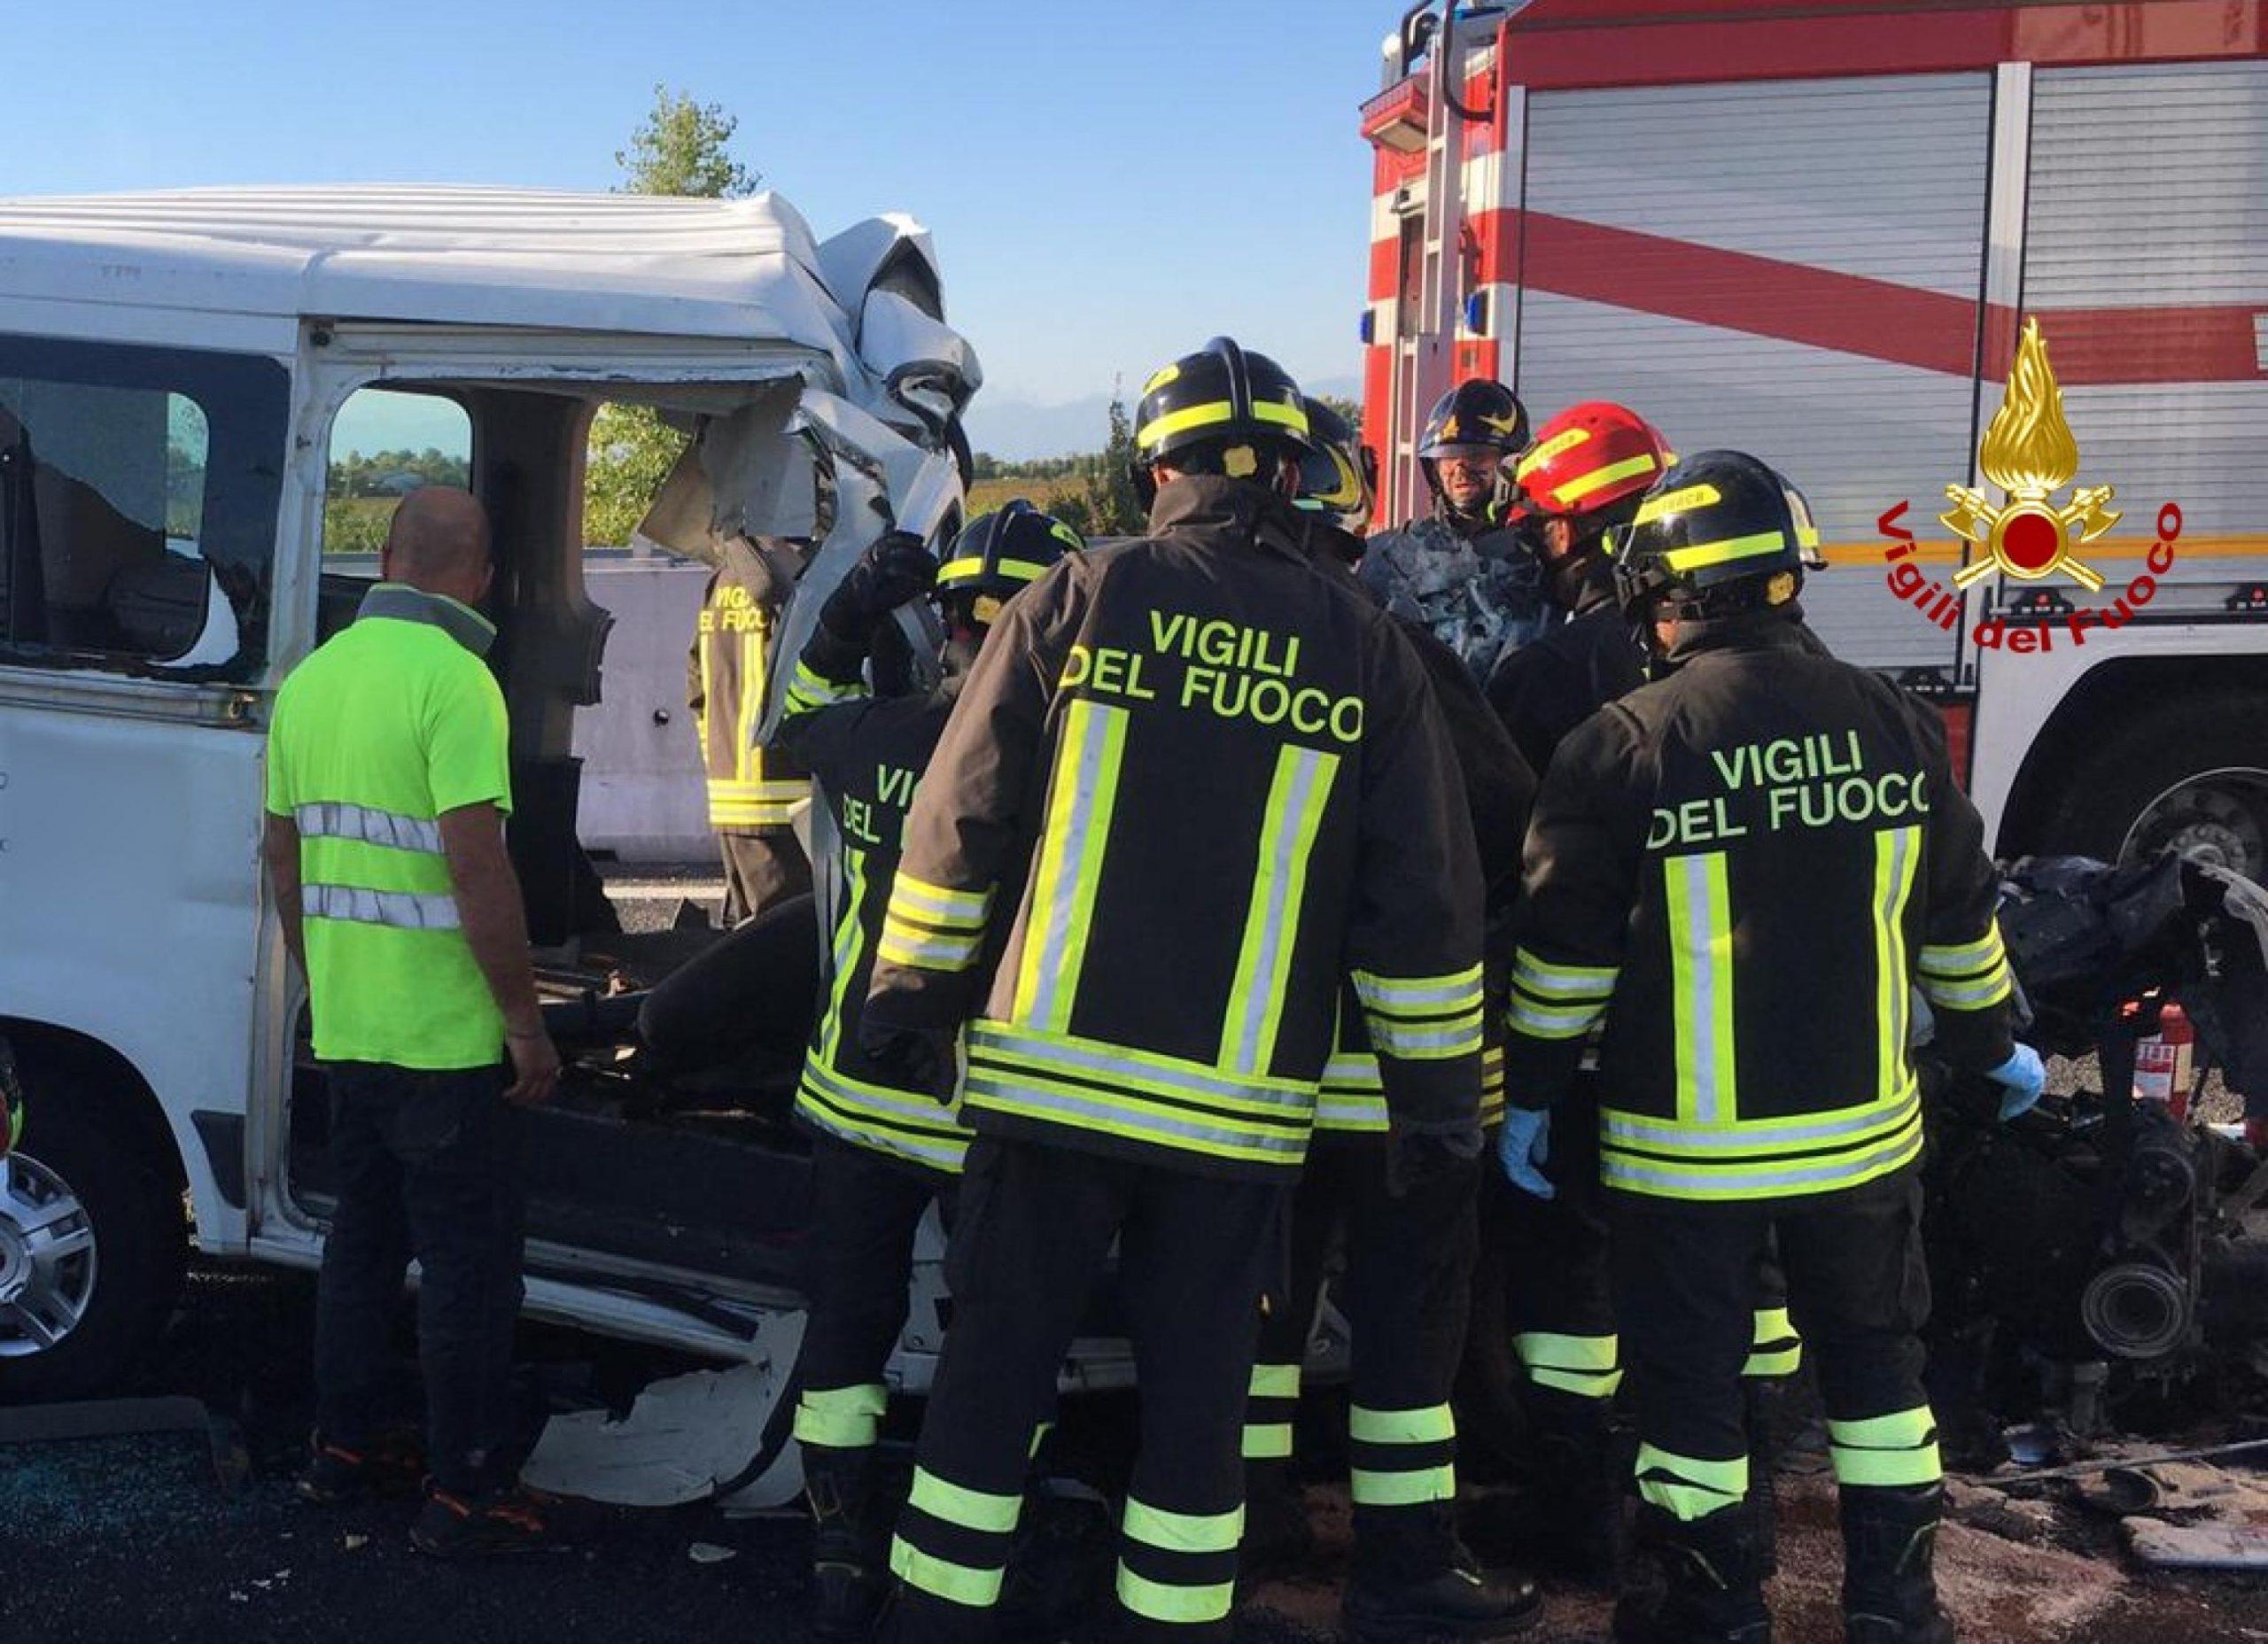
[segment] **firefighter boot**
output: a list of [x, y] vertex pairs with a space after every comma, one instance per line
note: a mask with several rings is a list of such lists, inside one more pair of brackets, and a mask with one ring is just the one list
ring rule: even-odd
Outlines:
[[1612, 1593], [1620, 1587], [1628, 1544], [1624, 1516], [1626, 1485], [1633, 1465], [1626, 1438], [1612, 1423], [1609, 1402], [1539, 1388], [1530, 1391], [1529, 1407], [1534, 1427], [1534, 1473], [1531, 1493], [1537, 1506], [1531, 1532], [1534, 1555], [1549, 1572], [1588, 1588]]
[[1344, 1629], [1355, 1644], [1428, 1644], [1436, 1640], [1489, 1640], [1506, 1637], [1532, 1626], [1541, 1616], [1542, 1598], [1532, 1581], [1485, 1575], [1454, 1532], [1454, 1503], [1443, 1501], [1415, 1507], [1385, 1508], [1357, 1506], [1354, 1510], [1355, 1556], [1343, 1601]]
[[1956, 1636], [1953, 1623], [1938, 1603], [1933, 1570], [1934, 1547], [1942, 1509], [1941, 1485], [1902, 1488], [1856, 1486], [1841, 1490], [1841, 1516], [1846, 1558], [1844, 1595], [1847, 1640], [1852, 1644], [1952, 1644]]
[[1771, 1644], [1773, 1623], [1762, 1593], [1762, 1575], [1752, 1519], [1743, 1506], [1733, 1506], [1695, 1521], [1682, 1523], [1651, 1503], [1640, 1508], [1639, 1540], [1657, 1578], [1634, 1586], [1614, 1611], [1612, 1636], [1619, 1644]]
[[1308, 1519], [1304, 1493], [1294, 1476], [1289, 1458], [1247, 1462], [1245, 1466], [1246, 1518], [1239, 1555], [1239, 1586], [1246, 1590], [1305, 1568], [1314, 1554], [1314, 1535]]
[[889, 1584], [887, 1515], [877, 1502], [877, 1452], [872, 1446], [847, 1448], [806, 1445], [804, 1449], [807, 1496], [813, 1514], [812, 1575], [812, 1633], [828, 1644], [869, 1638]]
[[1744, 1415], [1749, 1443], [1749, 1486], [1742, 1508], [1750, 1515], [1758, 1545], [1759, 1567], [1763, 1579], [1768, 1581], [1778, 1574], [1776, 1505], [1774, 1480], [1780, 1453], [1775, 1424], [1784, 1383], [1778, 1379], [1751, 1376], [1743, 1380]]

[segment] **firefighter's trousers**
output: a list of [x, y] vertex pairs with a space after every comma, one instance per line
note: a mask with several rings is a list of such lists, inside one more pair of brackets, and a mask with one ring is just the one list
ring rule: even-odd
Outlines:
[[1456, 1497], [1455, 1431], [1450, 1398], [1464, 1349], [1477, 1235], [1475, 1209], [1481, 1163], [1397, 1197], [1388, 1190], [1386, 1142], [1372, 1136], [1317, 1136], [1293, 1199], [1289, 1293], [1270, 1299], [1254, 1376], [1243, 1451], [1248, 1461], [1289, 1458], [1301, 1372], [1331, 1239], [1343, 1227], [1347, 1256], [1341, 1301], [1352, 1336], [1353, 1384], [1349, 1418], [1351, 1495], [1356, 1508], [1357, 1564], [1391, 1563], [1391, 1578], [1420, 1578], [1446, 1568], [1455, 1551], [1448, 1516], [1436, 1506]]
[[[1496, 1177], [1482, 1198], [1483, 1236], [1492, 1248], [1512, 1253], [1504, 1265], [1507, 1316], [1515, 1350], [1533, 1389], [1542, 1393], [1603, 1402], [1612, 1398], [1621, 1380], [1610, 1258], [1609, 1191], [1599, 1180], [1597, 1122], [1595, 1105], [1578, 1102], [1554, 1127], [1551, 1155], [1544, 1172], [1558, 1190], [1555, 1198], [1541, 1201]], [[1762, 1381], [1791, 1376], [1800, 1365], [1801, 1343], [1792, 1326], [1784, 1281], [1767, 1235], [1758, 1253], [1751, 1349], [1742, 1373]], [[1560, 1400], [1547, 1399], [1542, 1408], [1565, 1407]]]
[[868, 1148], [822, 1135], [814, 1140], [805, 1287], [810, 1304], [799, 1361], [800, 1392], [794, 1436], [805, 1446], [856, 1450], [874, 1445], [887, 1398], [882, 1372], [906, 1322], [914, 1242], [920, 1220], [934, 1201], [951, 1228], [954, 1184], [950, 1180]]
[[726, 888], [721, 919], [726, 928], [735, 927], [778, 903], [812, 889], [812, 865], [792, 829], [783, 826], [757, 832], [719, 831], [718, 836]]
[[1832, 1462], [1843, 1486], [1907, 1488], [1934, 1484], [1941, 1477], [1935, 1431], [1922, 1384], [1923, 1353], [1918, 1336], [1930, 1300], [1919, 1222], [1921, 1189], [1913, 1169], [1842, 1193], [1782, 1201], [1687, 1205], [1615, 1191], [1608, 1196], [1615, 1301], [1640, 1438], [1638, 1480], [1642, 1498], [1685, 1522], [1739, 1504], [1747, 1490], [1748, 1443], [1739, 1382], [1753, 1346], [1760, 1255], [1775, 1235], [1794, 1320], [1815, 1356], [1829, 1421]]
[[914, 1483], [891, 1558], [900, 1582], [897, 1637], [922, 1641], [988, 1639], [1020, 1510], [1031, 1435], [1052, 1409], [1056, 1375], [1117, 1238], [1118, 1283], [1139, 1388], [1141, 1443], [1125, 1501], [1116, 1594], [1143, 1635], [1195, 1640], [1227, 1640], [1242, 1508], [1239, 1436], [1263, 1291], [1280, 1260], [1282, 1185], [1214, 1177], [1042, 1144], [983, 1136], [970, 1150], [946, 1271], [955, 1312], [920, 1435]]

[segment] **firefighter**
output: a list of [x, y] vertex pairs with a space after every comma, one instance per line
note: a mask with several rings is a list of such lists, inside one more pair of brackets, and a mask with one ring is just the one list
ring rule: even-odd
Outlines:
[[1931, 1575], [1942, 1474], [1920, 1373], [1928, 1284], [1918, 1228], [1922, 1107], [1907, 1048], [1910, 987], [1917, 981], [1937, 1012], [1939, 1050], [2008, 1085], [2008, 1112], [2038, 1098], [2040, 1063], [2009, 1036], [2011, 979], [1995, 919], [1996, 882], [1977, 812], [1956, 786], [1931, 712], [1873, 674], [1834, 661], [1805, 628], [1796, 597], [1817, 540], [1801, 494], [1751, 456], [1710, 451], [1673, 468], [1647, 495], [1616, 555], [1617, 600], [1649, 650], [1651, 683], [1588, 720], [1564, 742], [1545, 777], [1527, 842], [1507, 1059], [1511, 1102], [1499, 1153], [1515, 1185], [1542, 1193], [1553, 1105], [1572, 1084], [1588, 1034], [1601, 1021], [1599, 1152], [1608, 1199], [1615, 1299], [1641, 1442], [1636, 1468], [1643, 1532], [1662, 1556], [1665, 1586], [1618, 1608], [1617, 1637], [1640, 1640], [1768, 1640], [1760, 1545], [1751, 1515], [1739, 1375], [1751, 1347], [1757, 1259], [1773, 1235], [1821, 1380], [1846, 1542], [1845, 1605], [1853, 1640], [1950, 1640]]
[[[942, 570], [918, 539], [886, 536], [828, 598], [789, 681], [778, 742], [810, 770], [835, 824], [840, 906], [832, 921], [831, 962], [796, 1103], [798, 1121], [814, 1135], [805, 1326], [796, 1424], [814, 1519], [814, 1633], [826, 1640], [867, 1637], [887, 1586], [888, 1517], [878, 1499], [875, 1444], [887, 1396], [882, 1372], [905, 1321], [914, 1233], [932, 1201], [947, 1215], [970, 1133], [926, 1093], [892, 1085], [858, 1044], [858, 1032], [895, 871], [905, 812], [985, 634], [1005, 602], [1082, 542], [1069, 527], [1019, 500], [972, 523], [957, 539]], [[943, 683], [923, 694], [876, 700], [863, 680], [874, 636], [897, 608], [934, 585], [945, 624]]]
[[[1269, 1298], [1246, 1428], [1248, 1555], [1290, 1565], [1309, 1549], [1303, 1506], [1293, 1472], [1293, 1415], [1330, 1241], [1343, 1227], [1348, 1257], [1341, 1300], [1353, 1333], [1354, 1386], [1349, 1415], [1355, 1555], [1345, 1601], [1347, 1630], [1358, 1641], [1495, 1636], [1532, 1622], [1542, 1602], [1532, 1585], [1482, 1579], [1456, 1533], [1452, 1389], [1463, 1353], [1476, 1242], [1477, 1167], [1406, 1191], [1386, 1168], [1390, 1114], [1352, 989], [1342, 1001], [1340, 1043], [1327, 1066], [1316, 1120], [1316, 1143], [1293, 1198], [1289, 1284]], [[1416, 624], [1401, 624], [1425, 671], [1458, 761], [1479, 860], [1494, 870], [1482, 906], [1485, 931], [1501, 930], [1518, 885], [1517, 858], [1535, 781], [1460, 660]], [[1313, 399], [1306, 402], [1312, 450], [1303, 461], [1300, 499], [1317, 560], [1340, 575], [1359, 562], [1372, 504], [1371, 454], [1336, 412]], [[1438, 1464], [1424, 1473], [1368, 1466], [1379, 1431], [1421, 1419], [1439, 1436]], [[1503, 1109], [1501, 1077], [1481, 1099], [1484, 1127]], [[1493, 984], [1485, 995], [1493, 1018], [1503, 996]], [[1486, 973], [1492, 984], [1503, 973], [1491, 954]]]
[[721, 559], [707, 586], [688, 663], [688, 705], [694, 713], [704, 766], [709, 822], [718, 841], [726, 888], [721, 921], [729, 928], [811, 888], [811, 866], [791, 828], [794, 807], [809, 795], [808, 774], [789, 756], [751, 740], [763, 704], [770, 643], [778, 611], [800, 568], [795, 547], [776, 539], [751, 542], [735, 537], [720, 544]]
[[1371, 539], [1361, 577], [1394, 614], [1420, 622], [1464, 661], [1477, 680], [1488, 679], [1503, 656], [1537, 637], [1552, 621], [1534, 555], [1512, 526], [1513, 483], [1508, 464], [1528, 443], [1528, 416], [1516, 395], [1496, 381], [1475, 377], [1457, 385], [1435, 404], [1419, 439], [1418, 460], [1435, 503], [1432, 515]]
[[[1283, 1196], [1303, 1160], [1342, 977], [1352, 974], [1382, 1066], [1399, 1167], [1412, 1183], [1440, 1180], [1477, 1152], [1481, 1008], [1479, 879], [1451, 752], [1415, 657], [1375, 606], [1308, 562], [1293, 495], [1307, 422], [1296, 384], [1273, 362], [1221, 337], [1151, 377], [1137, 414], [1135, 482], [1153, 500], [1148, 537], [1067, 558], [1004, 612], [957, 705], [909, 820], [861, 1038], [910, 1080], [950, 1091], [956, 1030], [968, 1018], [963, 1109], [975, 1130], [947, 1268], [957, 1309], [923, 1427], [911, 1500], [894, 1547], [899, 1638], [990, 1637], [1029, 1436], [1111, 1246], [1141, 1392], [1141, 1440], [1124, 1508], [1116, 1595], [1125, 1632], [1138, 1639], [1226, 1640], [1242, 1511], [1239, 1441], [1264, 1288], [1279, 1250]], [[1383, 1423], [1371, 1465], [1423, 1481], [1440, 1462], [1436, 1420]]]

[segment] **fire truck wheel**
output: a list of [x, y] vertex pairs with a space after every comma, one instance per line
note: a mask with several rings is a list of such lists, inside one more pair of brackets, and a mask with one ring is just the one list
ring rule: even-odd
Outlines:
[[2268, 772], [2258, 727], [2268, 707], [2257, 696], [2225, 693], [2169, 702], [2115, 731], [2069, 774], [2032, 849], [2119, 861], [2148, 860], [2170, 847], [2206, 858], [2256, 880], [2268, 880]]
[[0, 1399], [90, 1395], [118, 1381], [142, 1356], [168, 1317], [183, 1281], [186, 1259], [185, 1221], [180, 1190], [124, 1123], [105, 1123], [116, 1106], [74, 1074], [27, 1062], [22, 1072], [30, 1120], [20, 1146], [0, 1163]]

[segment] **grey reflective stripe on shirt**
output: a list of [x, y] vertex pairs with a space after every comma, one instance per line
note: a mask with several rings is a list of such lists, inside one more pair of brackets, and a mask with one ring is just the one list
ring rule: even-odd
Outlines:
[[443, 855], [442, 835], [436, 819], [416, 818], [357, 804], [325, 802], [299, 805], [293, 814], [301, 836], [346, 839], [389, 848]]
[[1105, 1130], [1138, 1139], [1147, 1137], [1166, 1144], [1191, 1145], [1206, 1152], [1256, 1152], [1296, 1164], [1306, 1154], [1307, 1134], [1281, 1135], [1197, 1122], [1115, 1103], [1099, 1092], [1092, 1099], [1006, 1082], [1014, 1077], [1014, 1069], [972, 1069], [963, 1086], [967, 1097], [978, 1106], [1071, 1123], [1097, 1121]]
[[987, 1019], [970, 1024], [967, 1042], [971, 1056], [988, 1055], [1123, 1088], [1137, 1094], [1146, 1092], [1198, 1101], [1226, 1101], [1301, 1113], [1312, 1108], [1313, 1087], [1280, 1081], [1248, 1080], [1161, 1059], [1113, 1055], [1107, 1048], [1084, 1046], [1026, 1033]]
[[307, 884], [302, 888], [302, 916], [409, 929], [451, 930], [461, 928], [461, 919], [454, 898], [448, 894], [427, 895], [322, 884]]
[[1909, 1090], [1905, 1099], [1886, 1108], [1873, 1107], [1850, 1116], [1826, 1118], [1814, 1123], [1745, 1122], [1728, 1128], [1711, 1130], [1650, 1121], [1612, 1109], [1602, 1110], [1603, 1134], [1609, 1144], [1695, 1154], [1720, 1153], [1748, 1156], [1798, 1144], [1864, 1138], [1874, 1133], [1886, 1133], [1909, 1122], [1918, 1107], [1918, 1095]]
[[1611, 1186], [1675, 1197], [1735, 1198], [1777, 1192], [1822, 1191], [1843, 1186], [1854, 1186], [1899, 1166], [1921, 1150], [1922, 1136], [1918, 1111], [1894, 1136], [1865, 1151], [1841, 1155], [1825, 1162], [1713, 1165], [1698, 1161], [1687, 1168], [1651, 1160], [1638, 1162], [1610, 1147], [1602, 1149], [1601, 1178]]

